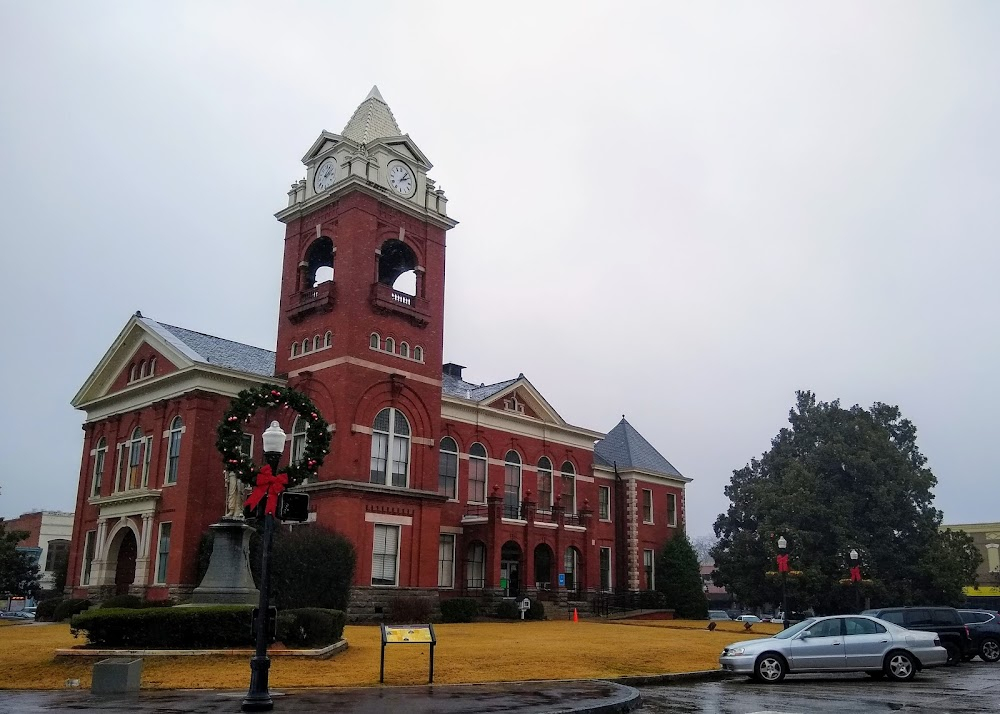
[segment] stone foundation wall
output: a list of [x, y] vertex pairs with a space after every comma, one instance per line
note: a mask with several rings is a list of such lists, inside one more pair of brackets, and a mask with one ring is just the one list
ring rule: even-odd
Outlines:
[[393, 605], [397, 598], [401, 600], [400, 605], [408, 605], [407, 601], [413, 599], [424, 602], [430, 613], [430, 619], [437, 619], [440, 613], [438, 593], [437, 589], [353, 587], [351, 591], [347, 615], [348, 622], [354, 624], [391, 622], [393, 618]]

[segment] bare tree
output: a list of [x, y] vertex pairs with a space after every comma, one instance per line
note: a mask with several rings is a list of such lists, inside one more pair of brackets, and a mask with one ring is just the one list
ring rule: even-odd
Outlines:
[[698, 557], [699, 562], [702, 563], [711, 560], [710, 550], [718, 543], [718, 538], [710, 535], [691, 538], [692, 545]]

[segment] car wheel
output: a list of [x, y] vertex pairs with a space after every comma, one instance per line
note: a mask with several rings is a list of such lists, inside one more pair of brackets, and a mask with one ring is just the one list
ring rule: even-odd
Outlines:
[[883, 670], [886, 676], [895, 681], [909, 681], [915, 676], [916, 670], [916, 664], [914, 658], [908, 653], [901, 651], [892, 651], [886, 658]]
[[1000, 641], [993, 638], [985, 638], [980, 645], [979, 652], [980, 656], [984, 661], [992, 663], [1000, 661]]
[[770, 684], [777, 683], [783, 680], [786, 674], [787, 667], [783, 658], [779, 655], [772, 653], [765, 653], [758, 658], [755, 664], [755, 678], [759, 681]]
[[952, 642], [945, 642], [943, 645], [947, 652], [947, 660], [946, 662], [947, 666], [957, 666], [962, 660], [962, 653], [959, 647]]

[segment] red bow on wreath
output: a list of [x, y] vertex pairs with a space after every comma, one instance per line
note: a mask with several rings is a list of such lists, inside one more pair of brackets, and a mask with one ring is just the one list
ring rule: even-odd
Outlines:
[[256, 485], [244, 505], [251, 509], [255, 508], [266, 495], [265, 514], [272, 515], [276, 512], [278, 497], [288, 483], [287, 475], [283, 473], [273, 475], [270, 465], [264, 465], [258, 474]]
[[850, 582], [860, 582], [862, 579], [860, 570], [860, 566], [855, 566], [850, 568]]
[[781, 554], [777, 556], [777, 562], [778, 572], [789, 572], [789, 563], [788, 565], [789, 556], [786, 554]]

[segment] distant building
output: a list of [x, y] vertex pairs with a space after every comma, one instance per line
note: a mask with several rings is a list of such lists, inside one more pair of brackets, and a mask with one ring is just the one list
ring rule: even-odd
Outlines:
[[20, 542], [18, 549], [37, 555], [40, 572], [40, 584], [43, 589], [50, 589], [54, 586], [56, 565], [61, 557], [68, 558], [70, 550], [74, 516], [72, 512], [48, 511], [39, 511], [23, 514], [17, 518], [3, 521], [7, 532], [18, 530], [28, 532], [28, 537]]
[[727, 592], [725, 588], [714, 584], [713, 579], [713, 575], [716, 570], [715, 561], [710, 559], [700, 563], [700, 572], [703, 584], [703, 588], [709, 603], [709, 609], [728, 609], [732, 607], [734, 603], [734, 598]]
[[[970, 603], [995, 609], [1000, 602], [1000, 522], [984, 523], [942, 525], [942, 530], [947, 529], [964, 532], [971, 536], [983, 559], [976, 573], [976, 582], [968, 584], [964, 589], [965, 594], [970, 599]], [[980, 600], [989, 597], [990, 601]]]

